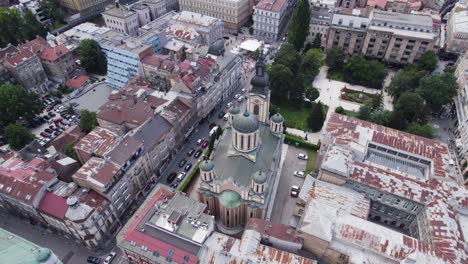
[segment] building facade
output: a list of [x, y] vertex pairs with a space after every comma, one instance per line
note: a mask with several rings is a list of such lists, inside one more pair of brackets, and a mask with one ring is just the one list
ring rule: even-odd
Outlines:
[[465, 52], [464, 56], [460, 56], [458, 61], [456, 70], [455, 75], [457, 79], [458, 87], [458, 91], [457, 95], [454, 100], [455, 104], [457, 117], [455, 134], [456, 138], [456, 143], [458, 154], [458, 159], [460, 163], [465, 184], [468, 184], [468, 54]]
[[250, 0], [179, 0], [180, 10], [189, 11], [213, 17], [220, 19], [224, 21], [224, 26], [227, 31], [236, 32], [248, 21], [248, 18], [252, 11], [252, 1]]
[[[135, 36], [138, 34], [138, 28], [143, 25], [139, 24], [140, 17], [138, 13], [132, 10], [125, 6], [121, 6], [117, 1], [114, 6], [107, 9], [101, 14], [105, 22], [106, 26], [117, 32], [124, 33], [128, 35]], [[147, 13], [139, 12], [143, 15], [143, 19], [148, 19], [149, 15], [149, 10], [150, 9], [146, 8], [148, 12]], [[144, 16], [146, 13], [146, 17]]]
[[321, 46], [326, 47], [327, 43], [328, 33], [330, 29], [333, 14], [335, 10], [337, 4], [336, 0], [311, 0], [310, 3], [311, 9], [311, 13], [309, 29], [309, 34], [307, 38], [308, 42], [312, 43], [318, 34], [321, 40]]
[[446, 43], [446, 47], [448, 51], [463, 54], [468, 48], [468, 11], [466, 10], [461, 11], [457, 12], [454, 9], [450, 14], [447, 23], [447, 27], [446, 34], [447, 38]]
[[28, 50], [22, 50], [10, 57], [6, 58], [4, 64], [8, 69], [12, 75], [17, 81], [20, 84], [25, 88], [39, 94], [47, 93], [48, 89], [48, 81], [47, 76], [43, 67], [40, 59], [37, 55]]
[[253, 24], [255, 38], [267, 41], [274, 42], [280, 39], [284, 33], [288, 20], [289, 11], [288, 6], [288, 0], [277, 0], [273, 1], [267, 0], [261, 0], [254, 8], [253, 16], [254, 26]]

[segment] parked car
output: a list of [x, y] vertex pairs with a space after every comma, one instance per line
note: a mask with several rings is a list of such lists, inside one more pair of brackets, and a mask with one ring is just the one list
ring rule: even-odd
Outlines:
[[59, 117], [55, 117], [57, 118], [54, 118], [54, 123], [57, 123], [63, 121], [63, 118]]
[[49, 133], [49, 134], [53, 132], [53, 130], [49, 128], [44, 129], [44, 131], [48, 133]]
[[187, 172], [192, 168], [193, 164], [192, 163], [188, 163], [185, 167], [184, 170]]
[[176, 177], [178, 175], [174, 172], [172, 172], [172, 174], [171, 172], [167, 178], [167, 181], [170, 183], [172, 183]]
[[209, 125], [209, 129], [212, 129], [218, 125], [216, 123], [212, 123]]
[[226, 104], [226, 108], [229, 109], [231, 106], [232, 108], [232, 102], [230, 102]]
[[298, 197], [300, 191], [300, 187], [298, 186], [293, 185], [291, 188], [291, 197]]
[[226, 113], [222, 111], [218, 114], [218, 118], [220, 119], [223, 118]]
[[305, 177], [305, 175], [304, 171], [294, 171], [294, 176], [300, 177], [304, 178], [302, 177]]
[[42, 132], [39, 134], [44, 137], [48, 137], [51, 135], [48, 133], [43, 131], [44, 132]]
[[206, 140], [202, 143], [201, 147], [204, 148], [206, 148], [209, 144], [209, 142], [210, 141]]
[[187, 152], [187, 156], [189, 157], [193, 155], [192, 154], [196, 151], [194, 150], [196, 149], [192, 148]]
[[104, 264], [108, 264], [112, 262], [112, 261], [115, 257], [116, 256], [116, 252], [113, 252], [109, 253], [109, 254], [104, 261]]
[[95, 264], [99, 264], [101, 261], [102, 260], [98, 258], [93, 256], [89, 256], [87, 259], [87, 262], [90, 263]]
[[188, 162], [187, 161], [186, 159], [182, 159], [179, 163], [179, 167], [181, 168], [185, 166], [184, 165]]
[[236, 100], [242, 95], [238, 94], [235, 94], [234, 96], [234, 100], [235, 98]]
[[229, 114], [225, 114], [223, 117], [223, 120], [226, 121], [228, 120], [229, 116]]
[[309, 157], [305, 154], [302, 153], [298, 154], [298, 159], [305, 160], [309, 159], [307, 158]]
[[186, 174], [185, 172], [181, 172], [177, 177], [177, 181], [179, 182], [183, 180]]
[[178, 183], [174, 183], [170, 185], [171, 188], [176, 189], [178, 187]]
[[204, 138], [199, 138], [201, 139], [198, 139], [196, 144], [199, 145], [200, 145], [204, 142]]
[[195, 158], [199, 158], [201, 155], [203, 151], [204, 150], [200, 149], [196, 151], [194, 155]]
[[242, 90], [241, 88], [241, 92], [243, 95], [246, 91], [247, 90], [243, 88]]
[[49, 114], [48, 115], [51, 117], [55, 117], [56, 115], [57, 114], [51, 111], [47, 113]]

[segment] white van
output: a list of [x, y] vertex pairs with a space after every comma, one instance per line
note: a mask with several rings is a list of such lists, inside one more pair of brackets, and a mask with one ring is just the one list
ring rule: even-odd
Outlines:
[[181, 172], [177, 177], [177, 181], [179, 182], [183, 180], [186, 174], [185, 172]]
[[228, 120], [229, 116], [229, 114], [225, 114], [223, 117], [223, 120], [226, 121]]

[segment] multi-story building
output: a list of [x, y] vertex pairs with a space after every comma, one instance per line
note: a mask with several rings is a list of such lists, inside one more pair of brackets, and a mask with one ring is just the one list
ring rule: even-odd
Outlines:
[[50, 249], [44, 248], [13, 233], [7, 231], [3, 229], [0, 229], [0, 239], [1, 243], [0, 250], [0, 259], [5, 263], [27, 263], [50, 264], [62, 264], [62, 262], [57, 255], [53, 253]]
[[49, 46], [44, 49], [40, 55], [41, 61], [47, 75], [50, 79], [56, 82], [63, 83], [76, 68], [77, 66], [75, 62], [75, 59], [72, 53], [65, 45], [61, 44], [56, 46]]
[[152, 46], [143, 42], [141, 39], [133, 38], [129, 36], [125, 36], [123, 33], [119, 33], [112, 31], [105, 32], [99, 42], [99, 44], [106, 56], [107, 62], [107, 81], [112, 87], [121, 88], [130, 80], [137, 76], [143, 76], [143, 69], [141, 65], [141, 59], [147, 55], [151, 54], [155, 51]]
[[322, 137], [317, 163], [320, 169], [317, 179], [308, 176], [297, 200], [305, 207], [298, 211], [300, 218], [297, 228], [304, 239], [304, 248], [312, 252], [325, 262], [337, 263], [386, 263], [390, 262], [403, 263], [467, 263], [466, 236], [468, 232], [463, 227], [468, 220], [465, 212], [468, 208], [468, 194], [457, 166], [454, 161], [448, 146], [443, 143], [341, 115], [333, 113], [328, 122]]
[[[125, 6], [121, 6], [117, 1], [114, 6], [106, 9], [106, 11], [102, 13], [102, 16], [107, 27], [108, 27], [115, 31], [133, 36], [136, 36], [138, 33], [138, 29], [140, 26], [139, 21], [140, 17], [138, 13], [132, 10]], [[148, 11], [146, 12], [140, 12], [140, 14], [146, 14], [146, 17], [142, 16], [145, 22], [149, 17], [149, 7], [145, 7], [147, 8], [140, 11]]]
[[252, 9], [252, 5], [251, 7], [253, 1], [249, 0], [180, 0], [179, 3], [181, 10], [194, 12], [213, 17], [220, 19], [224, 21], [224, 26], [227, 31], [236, 32], [248, 21], [248, 17], [251, 15]]
[[333, 15], [332, 22], [327, 43], [327, 48], [342, 48], [348, 55], [357, 54], [362, 54], [367, 57], [378, 59], [391, 63], [402, 64], [412, 63], [418, 60], [422, 54], [435, 48], [435, 44], [437, 40], [437, 33], [434, 32], [432, 19], [429, 15], [409, 14], [404, 14], [375, 10], [368, 13], [369, 9], [342, 9]]
[[458, 61], [456, 70], [455, 75], [457, 79], [458, 87], [458, 93], [454, 100], [456, 108], [457, 118], [455, 125], [456, 144], [458, 152], [458, 158], [461, 167], [464, 180], [466, 185], [468, 185], [468, 54], [467, 52], [462, 56], [460, 56]]
[[116, 2], [112, 0], [91, 0], [87, 1], [75, 0], [64, 0], [60, 1], [60, 5], [73, 13], [79, 13], [78, 19], [74, 23], [81, 22], [79, 21], [84, 21], [89, 18], [95, 16], [104, 12], [107, 6]]
[[[223, 38], [224, 34], [224, 23], [222, 19], [217, 18], [210, 16], [187, 11], [182, 11], [178, 13], [174, 13], [174, 15], [171, 19], [171, 22], [173, 29], [171, 29], [172, 33], [167, 31], [168, 35], [174, 35], [175, 37], [183, 39], [187, 37], [183, 35], [183, 31], [188, 31], [188, 28], [191, 28], [201, 35], [202, 40], [200, 44], [209, 46], [218, 40]], [[178, 30], [181, 33], [177, 33]]]
[[113, 148], [118, 141], [118, 134], [115, 133], [107, 129], [98, 126], [96, 127], [79, 141], [74, 147], [74, 149], [81, 164], [85, 164], [90, 158], [95, 157], [104, 158]]
[[447, 51], [454, 52], [462, 54], [468, 49], [468, 11], [466, 10], [456, 12], [453, 9], [450, 14], [447, 22], [446, 37], [447, 37], [446, 42], [446, 47]]
[[271, 195], [276, 191], [277, 185], [279, 163], [281, 159], [281, 150], [283, 138], [283, 117], [278, 113], [269, 118], [269, 106], [270, 92], [268, 86], [268, 75], [265, 70], [265, 66], [262, 53], [256, 65], [256, 76], [251, 80], [252, 87], [247, 97], [247, 108], [243, 114], [237, 106], [230, 108], [228, 121], [230, 126], [225, 129], [219, 140], [215, 145], [211, 156], [212, 160], [205, 160], [200, 165], [201, 181], [197, 191], [199, 201], [207, 204], [210, 214], [214, 215], [217, 221], [217, 226], [222, 232], [232, 234], [239, 233], [250, 218], [267, 218], [272, 209]]
[[208, 260], [207, 259], [199, 258], [199, 254], [206, 240], [214, 230], [214, 221], [212, 217], [206, 213], [206, 204], [200, 203], [192, 199], [184, 194], [174, 190], [167, 186], [159, 184], [153, 190], [145, 201], [117, 235], [117, 245], [122, 250], [124, 257], [131, 263], [139, 264], [148, 263], [162, 263], [169, 262], [190, 264]]
[[311, 8], [311, 12], [309, 28], [309, 34], [306, 40], [311, 43], [313, 42], [317, 35], [319, 35], [321, 39], [321, 46], [326, 48], [328, 34], [331, 24], [332, 16], [335, 11], [337, 4], [337, 0], [311, 0], [310, 3]]
[[253, 26], [254, 30], [254, 34], [257, 39], [274, 42], [280, 39], [284, 33], [288, 20], [288, 0], [260, 0], [254, 8], [253, 18], [254, 24]]
[[39, 212], [44, 219], [48, 228], [66, 238], [75, 240], [76, 242], [84, 245], [88, 248], [94, 250], [104, 248], [115, 231], [121, 225], [115, 212], [109, 201], [94, 191], [86, 188], [79, 188], [74, 182], [68, 183], [58, 181], [52, 186], [48, 188], [38, 208]]

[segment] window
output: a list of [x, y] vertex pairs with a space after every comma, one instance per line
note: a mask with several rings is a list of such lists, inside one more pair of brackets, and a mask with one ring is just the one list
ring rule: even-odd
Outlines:
[[130, 245], [135, 246], [136, 246], [136, 242], [132, 240], [130, 243]]
[[157, 251], [153, 251], [153, 256], [158, 257], [160, 256], [160, 253]]
[[259, 105], [255, 105], [254, 108], [254, 115], [259, 115]]
[[245, 136], [241, 135], [241, 145], [240, 149], [244, 150], [243, 149], [244, 147], [244, 137]]
[[379, 193], [378, 198], [379, 199], [380, 199], [385, 195], [383, 193]]
[[169, 249], [168, 254], [171, 258], [174, 254], [174, 250], [173, 249]]
[[184, 261], [188, 261], [187, 262], [189, 261], [189, 256], [185, 256], [183, 257]]
[[148, 247], [144, 245], [142, 245], [141, 248], [143, 251], [147, 251], [148, 249]]

